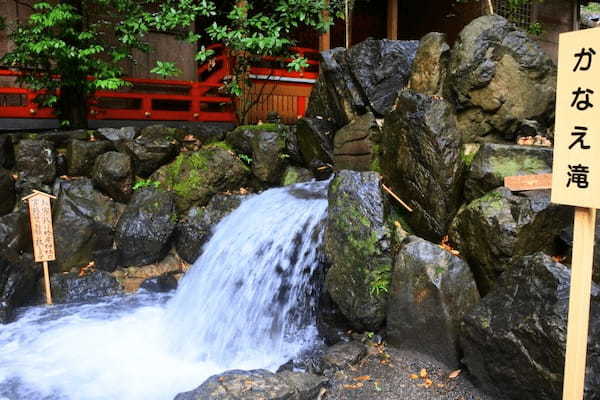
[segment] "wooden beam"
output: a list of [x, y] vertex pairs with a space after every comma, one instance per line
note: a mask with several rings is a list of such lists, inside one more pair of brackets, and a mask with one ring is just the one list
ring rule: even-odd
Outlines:
[[[319, 40], [319, 51], [326, 51], [331, 49], [331, 37], [330, 30], [328, 27], [328, 30], [320, 35]], [[330, 17], [330, 14], [328, 10], [324, 10], [323, 13], [323, 20], [328, 21]], [[325, 0], [326, 5], [328, 6], [329, 4], [329, 0]]]
[[345, 34], [346, 38], [345, 44], [346, 42], [346, 48], [350, 48], [352, 44], [352, 10], [349, 4], [350, 0], [345, 0], [345, 11], [346, 20], [345, 22], [346, 30]]
[[398, 0], [388, 0], [387, 15], [387, 38], [391, 40], [398, 40], [398, 28], [399, 27], [398, 20]]

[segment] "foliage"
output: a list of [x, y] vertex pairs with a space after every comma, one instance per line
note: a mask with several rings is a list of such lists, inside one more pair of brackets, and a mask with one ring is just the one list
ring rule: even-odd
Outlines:
[[[5, 65], [29, 69], [30, 73], [20, 76], [20, 82], [34, 89], [48, 89], [48, 94], [39, 100], [44, 106], [56, 106], [62, 119], [72, 119], [65, 111], [72, 107], [85, 107], [85, 98], [97, 89], [115, 90], [125, 85], [122, 66], [124, 60], [133, 60], [133, 50], [151, 51], [146, 39], [149, 32], [185, 32], [179, 34], [181, 40], [196, 43], [201, 35], [192, 32], [197, 19], [208, 18], [215, 21], [204, 32], [210, 41], [223, 43], [230, 48], [237, 61], [234, 75], [228, 86], [230, 93], [239, 96], [248, 88], [250, 82], [246, 79], [249, 66], [255, 56], [272, 55], [287, 55], [292, 57], [288, 67], [297, 71], [307, 66], [307, 61], [298, 55], [290, 55], [286, 50], [295, 43], [292, 38], [294, 31], [301, 26], [323, 31], [332, 23], [322, 15], [326, 8], [335, 13], [340, 13], [343, 0], [333, 0], [329, 6], [324, 0], [268, 0], [264, 1], [168, 0], [61, 0], [55, 3], [40, 1], [33, 4], [33, 12], [25, 23], [14, 23], [10, 28], [10, 38], [16, 46], [0, 60]], [[180, 70], [172, 63], [161, 61], [150, 71], [164, 77], [176, 75]], [[201, 63], [212, 56], [213, 52], [202, 47], [195, 58]], [[66, 104], [62, 104], [56, 94], [60, 88], [63, 101], [71, 90], [77, 94]], [[71, 120], [76, 126], [82, 124]]]
[[157, 188], [160, 186], [160, 182], [149, 179], [140, 179], [133, 185], [133, 190], [137, 190], [143, 188], [150, 187]]
[[378, 296], [383, 293], [388, 293], [391, 282], [391, 266], [388, 265], [384, 265], [370, 272], [370, 277], [369, 290], [372, 295]]
[[238, 154], [238, 157], [247, 165], [251, 165], [253, 161], [252, 157], [249, 156], [245, 154]]
[[[517, 19], [518, 11], [522, 6], [529, 4], [536, 3], [534, 2], [543, 3], [545, 0], [507, 0], [506, 3], [508, 7], [508, 15], [502, 15], [506, 18], [517, 25], [520, 26]], [[542, 35], [544, 32], [542, 24], [540, 22], [534, 21], [524, 28], [529, 34], [537, 36]], [[476, 1], [478, 2], [481, 0], [455, 0], [459, 3], [464, 3], [472, 1]]]

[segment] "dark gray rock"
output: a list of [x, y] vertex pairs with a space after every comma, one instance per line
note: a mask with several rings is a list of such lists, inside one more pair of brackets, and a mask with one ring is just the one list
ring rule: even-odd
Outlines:
[[205, 207], [192, 207], [181, 221], [177, 224], [175, 236], [175, 246], [180, 257], [189, 263], [194, 263], [202, 253], [202, 248], [212, 235], [212, 229], [223, 218], [229, 214], [238, 207], [246, 196], [236, 195], [219, 195], [214, 196]]
[[5, 135], [0, 134], [0, 168], [11, 168], [14, 164], [14, 149], [11, 136]]
[[134, 178], [133, 168], [131, 158], [125, 154], [117, 152], [107, 152], [97, 158], [92, 171], [92, 177], [95, 185], [117, 201], [125, 203], [129, 201], [133, 193], [132, 186]]
[[307, 400], [313, 400], [317, 398], [321, 389], [327, 386], [328, 378], [297, 372], [284, 371], [276, 374], [266, 370], [254, 370], [250, 371], [232, 370], [209, 378], [200, 386], [192, 391], [178, 394], [173, 400]]
[[94, 189], [92, 181], [86, 178], [69, 181], [58, 181], [58, 198], [55, 202], [53, 210], [55, 245], [57, 260], [51, 266], [54, 272], [68, 272], [73, 268], [79, 268], [85, 266], [94, 259], [94, 252], [105, 249], [112, 249], [116, 225], [123, 208], [112, 200]]
[[277, 185], [280, 181], [287, 165], [285, 139], [280, 131], [256, 131], [251, 143], [253, 160], [252, 169], [253, 174], [263, 182], [268, 184]]
[[177, 280], [174, 276], [169, 274], [165, 274], [157, 277], [149, 278], [143, 281], [139, 287], [146, 290], [152, 292], [162, 293], [172, 291], [177, 289], [178, 284]]
[[297, 183], [312, 181], [313, 177], [312, 173], [308, 169], [299, 167], [292, 166], [288, 166], [285, 170], [281, 181], [281, 185], [285, 186]]
[[[460, 342], [464, 353], [464, 362], [482, 387], [493, 394], [517, 400], [561, 399], [567, 331], [567, 316], [570, 280], [570, 271], [563, 265], [556, 263], [548, 256], [539, 253], [514, 260], [508, 270], [500, 277], [497, 287], [471, 312], [466, 316], [462, 325]], [[598, 286], [592, 287], [592, 303], [590, 317], [585, 399], [598, 399], [600, 391], [600, 300]]]
[[92, 257], [94, 264], [95, 269], [104, 271], [109, 272], [113, 272], [122, 265], [121, 259], [121, 255], [119, 250], [115, 248], [108, 248], [104, 249], [99, 249], [92, 252]]
[[195, 137], [204, 145], [222, 141], [224, 141], [227, 133], [236, 128], [236, 125], [231, 123], [214, 123], [204, 122], [200, 124], [195, 124], [192, 126], [186, 126], [185, 131]]
[[170, 162], [177, 156], [179, 147], [179, 141], [186, 133], [175, 128], [170, 128], [159, 125], [144, 128], [134, 140], [120, 142], [117, 146], [118, 150], [127, 154], [131, 157], [136, 175], [146, 178], [156, 171], [160, 167]]
[[522, 256], [545, 250], [549, 251], [562, 230], [572, 223], [572, 208], [551, 203], [548, 191], [535, 191], [512, 194], [507, 188], [499, 188], [462, 207], [453, 222], [449, 232], [450, 240], [471, 266], [480, 291], [484, 296], [492, 287], [499, 274], [504, 271], [504, 263], [514, 256]]
[[194, 205], [202, 206], [208, 203], [211, 197], [217, 193], [225, 191], [236, 191], [247, 184], [250, 176], [250, 171], [232, 151], [217, 145], [209, 145], [196, 152], [181, 153], [174, 162], [161, 168], [150, 179], [160, 182], [160, 188], [170, 191], [174, 194], [178, 211], [182, 214]]
[[504, 186], [504, 178], [508, 176], [527, 175], [531, 174], [552, 173], [553, 149], [545, 147], [496, 144], [483, 144], [474, 157], [465, 184], [465, 197], [471, 201], [498, 187]]
[[122, 255], [121, 261], [127, 266], [136, 266], [147, 265], [162, 260], [170, 250], [172, 234], [176, 225], [177, 217], [173, 196], [169, 193], [150, 188], [144, 188], [135, 192], [130, 202], [118, 221], [115, 239], [116, 244]]
[[412, 65], [409, 88], [417, 92], [428, 95], [441, 95], [442, 93], [450, 56], [450, 47], [446, 41], [446, 36], [444, 33], [432, 32], [426, 35], [420, 40], [418, 49]]
[[524, 120], [534, 120], [539, 122], [542, 129], [549, 127], [554, 114], [556, 69], [551, 60], [535, 41], [522, 30], [498, 15], [478, 17], [464, 28], [452, 49], [445, 91], [445, 96], [457, 105], [459, 110], [458, 119], [459, 128], [468, 142], [491, 133], [513, 141]]
[[328, 348], [322, 358], [322, 363], [325, 370], [339, 370], [344, 369], [356, 364], [364, 358], [367, 354], [367, 346], [358, 341], [354, 341], [346, 343], [338, 343]]
[[247, 156], [252, 156], [252, 140], [256, 132], [258, 127], [250, 125], [243, 125], [245, 126], [240, 126], [230, 132], [227, 133], [225, 139], [226, 143], [230, 146], [239, 154], [243, 154]]
[[60, 274], [51, 275], [51, 284], [53, 299], [54, 303], [76, 303], [87, 302], [109, 296], [113, 296], [122, 293], [122, 289], [116, 278], [104, 271], [94, 271], [80, 277], [78, 273]]
[[370, 111], [379, 116], [383, 115], [391, 109], [395, 101], [396, 93], [408, 83], [411, 67], [418, 45], [418, 41], [398, 41], [369, 39], [354, 46], [348, 50], [339, 48], [323, 52], [319, 78], [312, 92], [307, 113], [307, 117], [320, 117], [334, 122], [336, 128], [340, 128], [346, 125], [356, 117]]
[[417, 234], [437, 243], [447, 232], [448, 226], [459, 208], [461, 200], [464, 168], [461, 156], [462, 148], [461, 134], [457, 128], [453, 107], [444, 100], [420, 94], [410, 90], [400, 91], [395, 109], [386, 116], [383, 128], [383, 139], [382, 172], [393, 191], [415, 210], [408, 215], [408, 222]]
[[331, 266], [327, 273], [325, 282], [326, 288], [334, 302], [338, 305], [341, 311], [356, 328], [374, 331], [380, 327], [385, 318], [385, 310], [392, 266], [391, 249], [391, 236], [384, 219], [384, 198], [380, 189], [381, 179], [376, 172], [339, 171], [330, 185], [328, 195], [329, 207], [325, 243], [326, 254]]
[[56, 176], [56, 155], [53, 143], [45, 140], [22, 140], [15, 146], [15, 168], [19, 175], [19, 178], [32, 179], [37, 179], [42, 183], [51, 184]]
[[112, 142], [125, 141], [130, 141], [134, 139], [137, 134], [136, 128], [132, 127], [124, 127], [120, 128], [99, 128], [98, 131], [99, 134], [106, 139]]
[[336, 126], [329, 121], [317, 118], [302, 118], [297, 121], [296, 132], [299, 149], [306, 166], [315, 161], [332, 164], [333, 160], [333, 139]]
[[392, 279], [387, 316], [387, 336], [389, 343], [401, 348], [406, 348], [430, 355], [446, 364], [449, 368], [458, 368], [460, 363], [460, 351], [458, 341], [460, 323], [465, 314], [479, 302], [479, 294], [471, 271], [466, 262], [437, 245], [411, 235], [408, 243], [404, 245], [397, 256], [392, 274]]
[[362, 116], [358, 117], [347, 125], [339, 130], [335, 133], [333, 151], [334, 165], [337, 170], [375, 171], [380, 172], [380, 161], [381, 131], [379, 126], [373, 114], [370, 112]]
[[71, 140], [68, 145], [66, 154], [67, 162], [67, 172], [69, 176], [91, 176], [93, 166], [95, 161], [98, 156], [111, 150], [114, 147], [110, 141], [93, 141]]
[[10, 213], [13, 209], [16, 203], [16, 198], [15, 183], [9, 171], [4, 169], [0, 168], [0, 216]]

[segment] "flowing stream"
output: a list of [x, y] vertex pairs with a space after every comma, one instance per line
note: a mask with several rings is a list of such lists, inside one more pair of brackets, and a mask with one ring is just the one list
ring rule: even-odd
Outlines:
[[218, 224], [202, 255], [182, 280], [177, 291], [171, 295], [145, 293], [109, 298], [94, 304], [64, 305], [22, 309], [14, 323], [0, 326], [0, 400], [171, 400], [177, 393], [193, 389], [211, 375], [230, 369], [276, 368], [301, 352], [314, 346], [318, 340], [315, 323], [319, 258], [318, 250], [323, 238], [323, 223], [327, 210], [327, 182], [314, 182], [269, 190], [244, 201], [241, 206]]

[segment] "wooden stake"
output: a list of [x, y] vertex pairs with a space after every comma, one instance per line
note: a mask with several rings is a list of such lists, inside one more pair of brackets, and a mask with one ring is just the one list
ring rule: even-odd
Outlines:
[[564, 375], [563, 400], [582, 400], [583, 396], [586, 366], [586, 362], [592, 274], [596, 213], [596, 209], [577, 207], [575, 211], [574, 232], [568, 319], [567, 345]]
[[485, 9], [486, 15], [493, 15], [494, 13], [494, 8], [491, 0], [485, 0]]
[[46, 304], [51, 305], [53, 304], [52, 299], [52, 297], [50, 285], [50, 281], [48, 263], [49, 262], [45, 261], [43, 262], [44, 280], [45, 286]]
[[351, 11], [349, 5], [349, 0], [345, 0], [345, 13], [346, 19], [345, 23], [346, 33], [346, 47], [347, 49], [351, 47], [352, 31], [352, 22]]
[[398, 0], [388, 0], [387, 19], [387, 38], [391, 40], [398, 40], [398, 26], [399, 28], [398, 19]]
[[[319, 51], [326, 51], [330, 50], [331, 46], [331, 37], [330, 28], [327, 28], [327, 31], [321, 34], [319, 38]], [[330, 14], [328, 10], [324, 10], [323, 13], [323, 19], [324, 21], [328, 21], [330, 17]], [[329, 0], [325, 0], [325, 4], [329, 7]]]
[[410, 212], [413, 212], [413, 209], [407, 204], [389, 188], [384, 184], [382, 184], [383, 189], [387, 192], [395, 199], [405, 208]]

